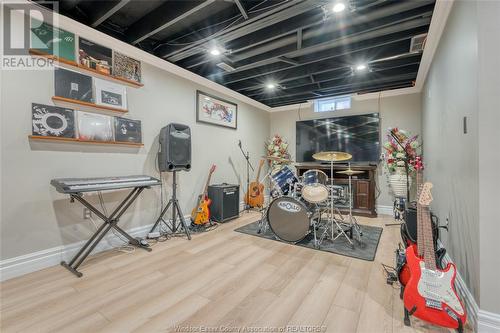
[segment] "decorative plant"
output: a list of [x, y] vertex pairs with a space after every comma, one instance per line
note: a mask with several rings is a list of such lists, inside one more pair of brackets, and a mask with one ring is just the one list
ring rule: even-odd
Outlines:
[[[408, 170], [410, 174], [414, 173], [415, 169], [412, 161], [418, 156], [418, 152], [421, 146], [418, 140], [418, 135], [412, 135], [407, 131], [396, 128], [389, 128], [387, 132], [387, 142], [383, 145], [386, 152], [385, 157], [385, 163], [389, 173], [394, 173], [399, 167], [404, 169], [405, 165], [404, 159], [407, 159], [408, 163]], [[399, 144], [391, 134], [391, 131], [397, 139], [401, 142], [402, 146]]]
[[[273, 137], [266, 142], [266, 147], [267, 155], [270, 156], [286, 159], [290, 159], [290, 155], [288, 151], [288, 144], [286, 140], [276, 133]], [[270, 161], [270, 165], [273, 170], [275, 170], [281, 167], [282, 163], [275, 161]]]

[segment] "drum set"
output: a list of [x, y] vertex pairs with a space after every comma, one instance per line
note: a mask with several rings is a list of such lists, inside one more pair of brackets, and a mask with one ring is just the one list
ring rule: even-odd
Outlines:
[[[268, 179], [271, 199], [269, 205], [262, 209], [262, 217], [259, 227], [259, 233], [266, 232], [269, 228], [276, 238], [291, 243], [298, 243], [312, 233], [315, 247], [320, 249], [326, 240], [333, 242], [340, 238], [345, 240], [350, 247], [354, 248], [355, 241], [362, 245], [362, 230], [352, 212], [353, 201], [352, 188], [352, 176], [365, 171], [352, 170], [349, 162], [348, 169], [335, 172], [349, 176], [348, 190], [343, 186], [334, 184], [334, 163], [349, 161], [353, 156], [344, 152], [327, 152], [314, 153], [313, 158], [318, 161], [329, 162], [330, 166], [330, 178], [324, 171], [317, 169], [308, 170], [300, 177], [293, 172], [290, 166], [293, 162], [291, 160], [270, 156], [262, 157], [269, 160], [278, 162], [283, 165], [277, 172], [267, 174], [264, 180]], [[340, 205], [344, 206], [348, 204], [349, 210], [348, 215], [342, 215], [338, 207]]]

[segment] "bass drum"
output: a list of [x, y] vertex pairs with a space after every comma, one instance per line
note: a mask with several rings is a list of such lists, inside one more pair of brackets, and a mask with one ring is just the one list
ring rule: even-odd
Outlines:
[[300, 241], [306, 237], [310, 230], [309, 212], [305, 205], [297, 199], [290, 197], [281, 197], [272, 201], [267, 211], [267, 218], [269, 226], [273, 233], [280, 239], [287, 242], [291, 242], [295, 243]]

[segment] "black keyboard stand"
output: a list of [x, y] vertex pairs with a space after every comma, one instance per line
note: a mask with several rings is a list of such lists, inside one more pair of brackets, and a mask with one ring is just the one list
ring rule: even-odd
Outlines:
[[146, 245], [142, 245], [140, 241], [134, 238], [121, 228], [117, 224], [120, 218], [130, 206], [137, 198], [144, 189], [149, 187], [141, 186], [134, 188], [112, 213], [109, 217], [105, 215], [86, 200], [83, 197], [82, 193], [70, 193], [71, 202], [78, 201], [98, 217], [104, 221], [104, 222], [73, 258], [69, 263], [62, 261], [61, 265], [80, 278], [83, 274], [77, 270], [82, 263], [97, 245], [112, 228], [114, 229], [128, 239], [131, 245], [150, 251], [152, 250]]

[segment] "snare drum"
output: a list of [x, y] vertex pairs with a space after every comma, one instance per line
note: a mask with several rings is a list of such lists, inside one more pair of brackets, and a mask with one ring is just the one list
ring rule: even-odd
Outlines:
[[328, 177], [323, 171], [314, 169], [306, 171], [303, 175], [303, 179], [302, 181], [303, 185], [301, 193], [303, 199], [311, 203], [320, 203], [326, 200], [329, 196], [329, 192], [327, 187]]
[[279, 191], [283, 195], [288, 195], [291, 189], [293, 192], [295, 184], [299, 181], [291, 169], [287, 166], [283, 166], [282, 168], [271, 176], [275, 189]]

